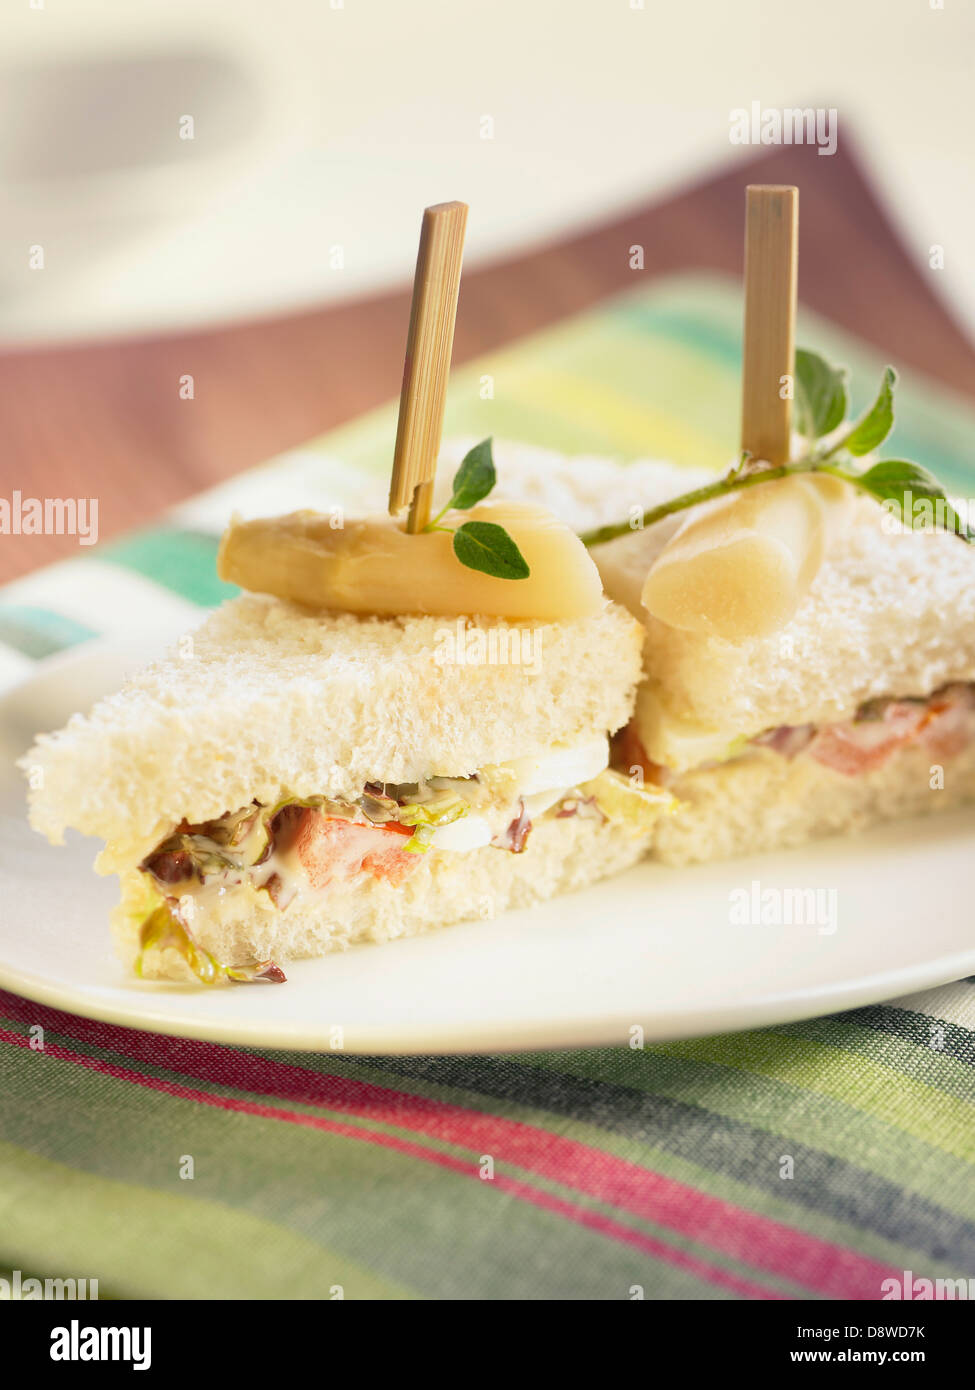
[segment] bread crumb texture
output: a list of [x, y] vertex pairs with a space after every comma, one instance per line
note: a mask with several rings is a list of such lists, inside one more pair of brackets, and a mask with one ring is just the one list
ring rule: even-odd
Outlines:
[[653, 838], [654, 856], [671, 865], [681, 865], [796, 846], [819, 836], [855, 834], [881, 822], [948, 811], [975, 799], [975, 742], [954, 755], [937, 761], [943, 769], [944, 788], [932, 789], [932, 768], [936, 762], [930, 750], [920, 743], [900, 749], [878, 768], [850, 778], [804, 755], [791, 760], [762, 748], [741, 759], [687, 773], [670, 786], [681, 805], [674, 815], [659, 820]]
[[[356, 799], [367, 781], [411, 782], [428, 775], [466, 776], [481, 767], [614, 730], [628, 720], [639, 675], [643, 631], [623, 609], [609, 603], [595, 616], [559, 623], [506, 623], [484, 618], [454, 620], [437, 617], [370, 618], [313, 612], [266, 596], [242, 595], [217, 609], [194, 635], [189, 657], [175, 652], [144, 670], [57, 733], [42, 735], [21, 763], [42, 770], [42, 784], [30, 794], [31, 825], [58, 843], [69, 826], [113, 843], [114, 859], [146, 850], [173, 823], [205, 821], [251, 802], [322, 794], [338, 799]], [[475, 653], [474, 632], [507, 634], [509, 659], [517, 636], [520, 660], [457, 661], [457, 652]]]

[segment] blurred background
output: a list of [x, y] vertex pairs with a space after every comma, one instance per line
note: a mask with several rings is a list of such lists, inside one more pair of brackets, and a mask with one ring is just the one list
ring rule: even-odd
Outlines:
[[[8, 433], [2, 489], [79, 493], [76, 477], [127, 481], [104, 498], [101, 533], [110, 534], [171, 502], [396, 393], [401, 368], [406, 300], [422, 206], [455, 197], [471, 204], [457, 360], [528, 332], [626, 285], [624, 236], [637, 232], [654, 251], [647, 273], [699, 265], [734, 271], [740, 262], [741, 187], [759, 156], [778, 154], [774, 176], [817, 181], [835, 230], [804, 200], [802, 268], [837, 266], [833, 289], [849, 297], [870, 269], [869, 246], [852, 244], [844, 213], [864, 227], [848, 170], [883, 214], [885, 234], [956, 322], [975, 325], [971, 104], [975, 6], [959, 0], [702, 0], [249, 0], [20, 0], [0, 17], [0, 166], [5, 202], [0, 254], [0, 403]], [[836, 107], [840, 126], [836, 157], [731, 144], [728, 113], [757, 101], [764, 107]], [[0, 537], [0, 580], [67, 551], [64, 537]], [[667, 227], [652, 212], [724, 177], [726, 195]], [[945, 378], [964, 391], [971, 374], [962, 339], [947, 328]], [[203, 372], [194, 412], [178, 411], [174, 380]], [[877, 328], [865, 299], [856, 309], [868, 335], [894, 351], [890, 324]], [[833, 313], [826, 287], [805, 280], [800, 293]], [[895, 304], [906, 348], [915, 339], [914, 322]], [[584, 241], [616, 221], [616, 242]], [[943, 268], [930, 269], [930, 247], [943, 247]]]

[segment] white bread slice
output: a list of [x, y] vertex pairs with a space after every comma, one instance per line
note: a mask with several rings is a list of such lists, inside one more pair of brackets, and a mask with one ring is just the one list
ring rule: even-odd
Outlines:
[[[627, 722], [640, 669], [641, 629], [625, 611], [609, 603], [593, 617], [558, 623], [506, 624], [493, 619], [371, 618], [313, 613], [265, 596], [243, 595], [215, 611], [193, 637], [192, 655], [185, 659], [177, 652], [150, 666], [55, 735], [43, 735], [20, 763], [41, 771], [30, 797], [31, 825], [58, 843], [69, 826], [111, 842], [101, 866], [109, 871], [137, 860], [180, 819], [202, 822], [249, 803], [321, 794], [354, 801], [368, 780], [407, 782], [428, 775], [467, 775], [486, 765], [538, 752], [558, 742], [602, 735]], [[457, 633], [478, 630], [532, 638], [520, 664], [438, 662]]]
[[[409, 878], [397, 887], [366, 874], [331, 887], [325, 900], [303, 898], [301, 890], [284, 912], [274, 909], [267, 895], [246, 886], [232, 888], [196, 916], [193, 926], [194, 939], [224, 964], [243, 965], [272, 958], [279, 965], [294, 959], [321, 955], [365, 940], [380, 942], [469, 919], [491, 918], [508, 909], [525, 906], [586, 885], [632, 865], [647, 851], [649, 835], [634, 836], [619, 824], [580, 818], [547, 818], [535, 824], [520, 855], [488, 847], [466, 853], [428, 851]], [[123, 899], [112, 915], [113, 932], [121, 959], [131, 964], [138, 953], [139, 908], [144, 898], [143, 876], [133, 869], [121, 875]], [[175, 949], [146, 953], [143, 974], [191, 980], [189, 969]]]
[[[674, 815], [660, 819], [654, 831], [653, 856], [674, 866], [793, 846], [821, 836], [856, 833], [880, 822], [947, 811], [975, 798], [975, 739], [954, 756], [937, 759], [921, 742], [901, 748], [877, 769], [848, 777], [803, 754], [791, 760], [763, 748], [723, 764], [694, 770], [676, 778], [669, 788], [682, 804]], [[932, 768], [936, 763], [943, 768], [943, 789], [932, 788]]]

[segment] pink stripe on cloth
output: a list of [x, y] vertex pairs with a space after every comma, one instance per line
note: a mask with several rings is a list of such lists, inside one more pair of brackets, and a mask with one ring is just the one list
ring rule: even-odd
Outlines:
[[[354, 1125], [251, 1101], [199, 1091], [165, 1079], [148, 1076], [114, 1063], [74, 1052], [55, 1043], [46, 1043], [41, 1056], [49, 1056], [138, 1086], [219, 1109], [297, 1125], [380, 1146], [409, 1157], [436, 1164], [457, 1174], [482, 1182], [479, 1164], [468, 1162], [423, 1145], [381, 1132], [364, 1130]], [[751, 1300], [777, 1300], [786, 1296], [761, 1286], [635, 1230], [597, 1212], [590, 1211], [515, 1179], [496, 1173], [490, 1185], [522, 1200], [586, 1227], [606, 1237], [631, 1246], [652, 1257], [681, 1268], [703, 1281], [725, 1288]], [[24, 1048], [31, 1046], [29, 1037], [0, 1028], [0, 1042]]]
[[[29, 1021], [45, 1022], [54, 1031], [199, 1080], [349, 1113], [476, 1151], [566, 1186], [636, 1217], [656, 1223], [744, 1263], [830, 1297], [863, 1300], [878, 1299], [884, 1278], [898, 1277], [898, 1272], [849, 1248], [825, 1241], [589, 1145], [525, 1123], [481, 1113], [453, 1104], [349, 1078], [315, 1072], [287, 1063], [214, 1044], [151, 1034], [92, 1021], [29, 1004]], [[25, 1001], [0, 993], [13, 1017], [24, 1017]]]

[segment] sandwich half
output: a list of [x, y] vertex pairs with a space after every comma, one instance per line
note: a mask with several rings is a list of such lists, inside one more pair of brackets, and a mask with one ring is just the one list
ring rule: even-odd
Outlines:
[[609, 735], [628, 722], [641, 669], [642, 628], [623, 608], [600, 599], [595, 613], [567, 620], [526, 622], [435, 616], [376, 617], [316, 611], [268, 595], [244, 594], [217, 610], [180, 650], [145, 670], [58, 733], [41, 736], [21, 763], [30, 772], [32, 825], [58, 843], [69, 826], [107, 842], [96, 867], [121, 878], [121, 899], [112, 923], [120, 952], [142, 975], [204, 980], [282, 978], [281, 963], [367, 940], [382, 941], [461, 919], [488, 917], [591, 882], [635, 862], [647, 849], [651, 824], [670, 803], [668, 794], [635, 788], [609, 768]]
[[[790, 619], [771, 632], [738, 640], [677, 628], [651, 615], [640, 602], [647, 576], [693, 511], [592, 548], [606, 592], [642, 620], [646, 630], [645, 669], [633, 719], [614, 744], [615, 766], [667, 787], [679, 802], [675, 813], [656, 821], [652, 851], [666, 863], [681, 864], [799, 844], [813, 837], [854, 832], [880, 821], [947, 810], [975, 798], [975, 549], [944, 530], [905, 528], [872, 499], [858, 494], [848, 503], [810, 586]], [[560, 477], [547, 502], [580, 532], [646, 509], [713, 479], [715, 475], [658, 462], [623, 465], [550, 457], [546, 468]], [[535, 451], [497, 446], [500, 491], [515, 497], [534, 494], [524, 480], [545, 470]]]

